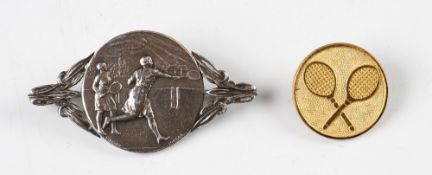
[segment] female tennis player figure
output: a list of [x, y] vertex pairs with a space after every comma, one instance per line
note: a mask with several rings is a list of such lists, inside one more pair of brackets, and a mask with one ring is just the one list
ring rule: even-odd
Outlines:
[[157, 78], [164, 78], [179, 79], [182, 77], [172, 75], [165, 73], [154, 67], [154, 65], [151, 56], [145, 56], [140, 59], [140, 63], [142, 67], [135, 71], [132, 75], [128, 80], [128, 85], [135, 85], [130, 91], [127, 99], [122, 109], [122, 110], [126, 115], [121, 116], [117, 116], [113, 118], [109, 118], [107, 123], [103, 124], [105, 125], [110, 122], [115, 121], [122, 121], [139, 118], [146, 117], [148, 122], [149, 127], [155, 136], [158, 144], [169, 139], [169, 136], [165, 136], [160, 133], [156, 122], [154, 113], [152, 109], [151, 104], [149, 97], [149, 93]]
[[[107, 68], [106, 64], [102, 62], [103, 63], [98, 63], [96, 67], [99, 72], [94, 79], [92, 87], [95, 93], [95, 109], [97, 113], [96, 116], [97, 132], [101, 135], [106, 135], [103, 129], [102, 124], [104, 115], [108, 113], [110, 118], [114, 116], [117, 109], [117, 106], [113, 96], [114, 95], [111, 90], [111, 86], [117, 82], [113, 82], [108, 69]], [[116, 123], [114, 121], [111, 125], [111, 134], [120, 134], [116, 127]]]

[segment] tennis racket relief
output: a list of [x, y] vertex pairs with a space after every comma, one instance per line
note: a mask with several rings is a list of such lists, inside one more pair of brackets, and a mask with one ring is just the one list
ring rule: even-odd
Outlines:
[[[304, 81], [306, 85], [310, 92], [311, 92], [315, 95], [329, 99], [333, 104], [335, 108], [339, 108], [339, 105], [334, 98], [335, 88], [336, 90], [336, 77], [332, 69], [326, 63], [316, 61], [309, 64], [306, 68], [304, 74]], [[352, 131], [354, 130], [354, 127], [350, 121], [342, 111], [340, 114], [345, 122]]]
[[363, 101], [368, 99], [373, 96], [378, 88], [380, 77], [378, 70], [374, 67], [369, 65], [365, 65], [359, 67], [352, 72], [348, 80], [347, 85], [347, 98], [345, 101], [331, 117], [327, 121], [323, 127], [325, 130], [345, 108], [354, 102]]

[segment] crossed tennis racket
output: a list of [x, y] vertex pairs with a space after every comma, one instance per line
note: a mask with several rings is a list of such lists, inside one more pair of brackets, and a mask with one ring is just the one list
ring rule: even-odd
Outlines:
[[306, 68], [304, 74], [304, 80], [306, 85], [310, 92], [311, 92], [315, 95], [329, 99], [337, 110], [327, 121], [324, 125], [322, 129], [327, 129], [336, 118], [340, 115], [348, 126], [350, 130], [354, 131], [354, 127], [351, 122], [345, 114], [343, 110], [352, 103], [355, 102], [363, 101], [373, 96], [376, 91], [378, 87], [380, 76], [379, 72], [375, 67], [368, 65], [361, 66], [355, 69], [351, 74], [347, 82], [347, 97], [344, 103], [340, 105], [335, 101], [334, 97], [336, 86], [336, 77], [332, 69], [326, 64], [322, 62], [311, 62]]

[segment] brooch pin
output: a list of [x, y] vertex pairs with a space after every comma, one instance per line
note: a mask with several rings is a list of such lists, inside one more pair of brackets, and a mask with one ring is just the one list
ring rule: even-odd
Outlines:
[[333, 138], [349, 138], [357, 136], [369, 130], [379, 119], [383, 113], [386, 105], [388, 93], [387, 82], [383, 70], [375, 58], [365, 50], [357, 46], [345, 43], [336, 43], [321, 47], [307, 57], [298, 70], [294, 83], [294, 100], [298, 111], [302, 118], [308, 126], [318, 133], [325, 136]]
[[[224, 113], [228, 105], [232, 103], [240, 103], [252, 101], [257, 94], [255, 87], [249, 84], [230, 81], [227, 73], [217, 69], [205, 58], [194, 52], [190, 53], [181, 45], [169, 37], [159, 33], [148, 31], [135, 31], [118, 36], [112, 39], [96, 52], [78, 62], [68, 70], [60, 73], [56, 84], [51, 84], [33, 88], [29, 96], [32, 103], [36, 105], [57, 105], [60, 116], [69, 118], [80, 127], [96, 136], [101, 137], [121, 149], [137, 152], [148, 152], [160, 150], [175, 143], [187, 134], [212, 120], [215, 116]], [[84, 109], [73, 103], [72, 98], [82, 97]], [[216, 86], [212, 89], [205, 90], [203, 77]], [[70, 90], [73, 86], [83, 80], [82, 92]]]

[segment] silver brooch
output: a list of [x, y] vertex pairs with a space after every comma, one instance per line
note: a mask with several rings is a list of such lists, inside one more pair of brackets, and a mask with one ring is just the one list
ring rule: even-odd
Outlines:
[[[187, 134], [212, 120], [215, 116], [224, 113], [228, 104], [248, 102], [254, 99], [257, 94], [255, 87], [249, 84], [230, 81], [227, 72], [217, 69], [205, 58], [194, 52], [189, 52], [181, 45], [166, 35], [149, 31], [135, 31], [118, 36], [112, 39], [96, 52], [81, 60], [66, 71], [60, 73], [56, 84], [43, 85], [32, 89], [29, 98], [34, 105], [46, 105], [55, 104], [58, 108], [59, 114], [63, 117], [68, 117], [80, 127], [98, 137], [102, 137], [117, 147], [130, 151], [141, 152], [148, 152], [160, 150], [175, 143]], [[205, 91], [203, 77], [217, 87]], [[70, 89], [82, 80], [83, 82], [82, 92], [74, 91]], [[72, 99], [82, 97], [84, 109], [73, 103]]]

